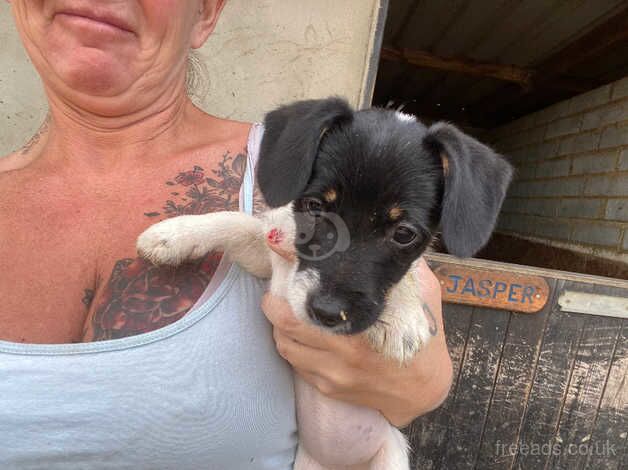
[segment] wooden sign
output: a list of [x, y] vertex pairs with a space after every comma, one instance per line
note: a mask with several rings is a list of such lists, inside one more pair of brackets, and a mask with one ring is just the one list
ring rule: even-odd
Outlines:
[[438, 278], [442, 288], [443, 301], [448, 302], [482, 306], [499, 309], [528, 313], [534, 313], [540, 311], [547, 303], [550, 292], [549, 285], [543, 277], [530, 275], [514, 274], [506, 271], [478, 269], [452, 263], [431, 263], [431, 267]]

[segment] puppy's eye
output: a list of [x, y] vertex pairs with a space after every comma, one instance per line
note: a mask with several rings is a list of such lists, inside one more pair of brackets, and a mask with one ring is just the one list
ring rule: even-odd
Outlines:
[[322, 201], [316, 198], [308, 198], [303, 199], [303, 206], [306, 212], [314, 216], [319, 216], [324, 208]]
[[411, 227], [407, 225], [398, 225], [393, 234], [393, 239], [398, 245], [405, 246], [409, 245], [415, 241], [417, 237], [417, 232]]

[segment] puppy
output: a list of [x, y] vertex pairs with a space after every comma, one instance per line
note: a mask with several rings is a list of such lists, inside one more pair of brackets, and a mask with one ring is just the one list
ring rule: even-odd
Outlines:
[[[157, 264], [174, 264], [201, 257], [211, 250], [223, 250], [231, 259], [256, 276], [271, 277], [270, 291], [287, 299], [297, 317], [335, 334], [364, 334], [375, 350], [402, 364], [412, 359], [430, 339], [430, 327], [421, 309], [421, 282], [414, 266], [439, 229], [448, 252], [461, 257], [471, 256], [488, 241], [512, 176], [512, 168], [502, 157], [448, 123], [436, 123], [428, 128], [411, 116], [390, 110], [376, 109], [354, 111], [340, 98], [297, 102], [270, 112], [265, 119], [265, 132], [261, 145], [258, 168], [258, 185], [270, 210], [258, 217], [232, 212], [176, 217], [152, 226], [138, 238], [138, 252]], [[407, 442], [402, 434], [377, 411], [329, 399], [295, 376], [299, 445], [295, 466], [296, 470], [348, 468], [378, 470], [409, 469]], [[276, 253], [296, 253], [294, 261]]]

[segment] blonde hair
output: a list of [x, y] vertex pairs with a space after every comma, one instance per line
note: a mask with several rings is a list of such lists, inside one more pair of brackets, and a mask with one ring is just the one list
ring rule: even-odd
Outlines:
[[199, 53], [197, 51], [191, 50], [187, 59], [186, 84], [186, 88], [188, 95], [193, 102], [198, 103], [202, 102], [209, 91], [210, 82], [208, 70], [206, 65]]

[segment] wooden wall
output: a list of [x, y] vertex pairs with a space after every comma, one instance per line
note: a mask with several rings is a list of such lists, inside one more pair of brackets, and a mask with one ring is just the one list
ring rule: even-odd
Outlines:
[[413, 446], [413, 469], [522, 469], [628, 469], [628, 319], [564, 312], [556, 301], [565, 290], [613, 296], [623, 304], [628, 303], [628, 282], [602, 278], [595, 278], [555, 272], [542, 271], [551, 288], [550, 299], [543, 310], [535, 314], [516, 313], [504, 310], [445, 303], [444, 314], [446, 335], [454, 366], [454, 381], [449, 397], [440, 408], [416, 420], [407, 430]]

